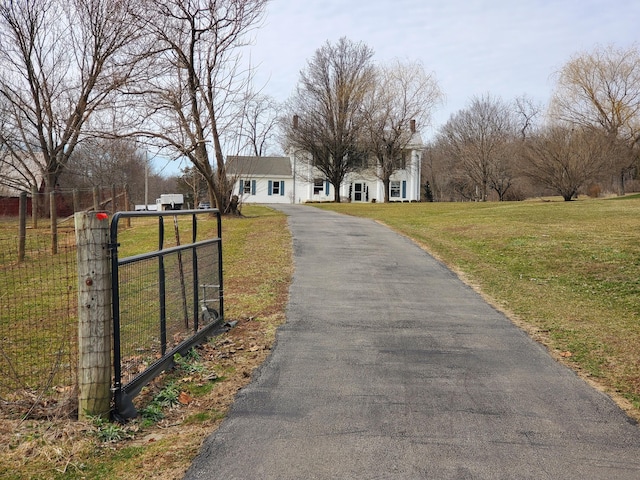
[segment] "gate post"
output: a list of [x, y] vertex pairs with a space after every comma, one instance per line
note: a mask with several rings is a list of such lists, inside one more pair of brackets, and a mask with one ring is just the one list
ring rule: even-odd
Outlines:
[[78, 415], [81, 420], [94, 415], [107, 416], [111, 408], [111, 291], [109, 253], [109, 221], [106, 213], [86, 212], [77, 212], [74, 217], [77, 248], [78, 287], [78, 314], [79, 318], [78, 339], [79, 350], [78, 371]]

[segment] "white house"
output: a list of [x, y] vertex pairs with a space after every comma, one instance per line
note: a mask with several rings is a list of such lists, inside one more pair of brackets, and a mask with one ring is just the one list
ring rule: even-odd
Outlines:
[[[227, 160], [227, 174], [236, 179], [233, 191], [239, 198], [242, 203], [296, 203], [334, 201], [334, 188], [324, 176], [305, 159], [305, 152], [292, 152], [289, 156], [271, 157], [230, 156]], [[423, 145], [419, 134], [415, 131], [405, 151], [404, 167], [394, 172], [391, 178], [389, 189], [389, 201], [420, 201], [420, 191], [421, 164]], [[348, 173], [340, 187], [341, 201], [362, 202], [384, 201], [384, 184], [376, 175], [376, 165], [358, 172]]]
[[294, 179], [292, 161], [289, 157], [265, 157], [233, 156], [227, 158], [226, 170], [228, 175], [236, 178], [233, 194], [238, 195], [241, 202], [248, 203], [294, 203]]

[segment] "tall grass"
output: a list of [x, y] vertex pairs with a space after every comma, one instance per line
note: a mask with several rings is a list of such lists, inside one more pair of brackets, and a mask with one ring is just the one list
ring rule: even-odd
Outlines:
[[375, 219], [412, 238], [445, 263], [462, 274], [468, 282], [478, 287], [494, 304], [507, 312], [554, 352], [560, 354], [586, 375], [595, 379], [613, 393], [619, 393], [633, 404], [635, 417], [640, 414], [640, 197], [627, 197], [618, 199], [581, 200], [572, 202], [536, 201], [511, 203], [337, 204], [326, 204], [319, 207]]

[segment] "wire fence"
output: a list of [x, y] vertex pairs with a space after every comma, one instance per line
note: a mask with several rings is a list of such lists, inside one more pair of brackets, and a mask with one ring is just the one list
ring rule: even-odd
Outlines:
[[0, 414], [4, 416], [27, 416], [37, 418], [74, 414], [77, 356], [77, 278], [75, 236], [73, 229], [58, 230], [58, 254], [51, 255], [51, 235], [47, 232], [29, 232], [25, 260], [18, 262], [18, 238], [4, 236], [14, 227], [4, 220], [0, 240], [0, 356], [3, 366], [0, 376]]
[[[74, 211], [101, 209], [112, 211], [128, 207], [125, 188], [110, 186], [83, 190], [56, 191], [52, 196], [36, 193], [29, 194], [23, 238], [18, 217], [18, 203], [11, 199], [0, 199], [0, 300], [0, 359], [3, 367], [0, 376], [0, 416], [7, 418], [46, 418], [77, 415], [78, 314], [78, 299], [76, 244], [73, 216]], [[43, 217], [45, 206], [56, 205], [53, 217]]]

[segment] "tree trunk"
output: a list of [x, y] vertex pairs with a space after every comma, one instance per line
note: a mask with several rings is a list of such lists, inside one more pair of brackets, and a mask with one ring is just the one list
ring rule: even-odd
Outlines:
[[223, 212], [222, 201], [218, 192], [213, 178], [208, 177], [207, 182], [208, 194], [211, 206]]
[[383, 186], [384, 190], [383, 195], [383, 202], [388, 204], [389, 200], [390, 180], [390, 179], [391, 178], [387, 177], [382, 179], [383, 181]]
[[233, 195], [231, 198], [229, 205], [229, 213], [236, 216], [241, 216], [240, 212], [238, 208], [239, 201], [239, 197], [237, 195]]
[[332, 182], [332, 184], [334, 187], [334, 201], [337, 203], [341, 203], [340, 192], [340, 183], [336, 184]]

